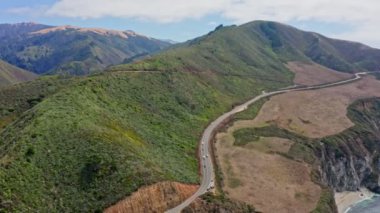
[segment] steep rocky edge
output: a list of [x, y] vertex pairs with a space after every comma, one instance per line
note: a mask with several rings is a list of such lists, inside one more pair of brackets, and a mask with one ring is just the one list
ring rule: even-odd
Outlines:
[[369, 99], [358, 101], [350, 107], [348, 114], [349, 117], [356, 125], [340, 134], [322, 139], [322, 145], [316, 153], [321, 162], [321, 177], [323, 182], [326, 183], [337, 191], [356, 191], [359, 187], [364, 186], [377, 193], [380, 193], [379, 181], [380, 163], [380, 113], [380, 99]]

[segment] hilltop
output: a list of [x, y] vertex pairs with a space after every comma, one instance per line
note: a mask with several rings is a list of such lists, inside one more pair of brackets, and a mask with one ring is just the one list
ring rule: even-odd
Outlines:
[[[137, 191], [140, 187], [164, 181], [173, 181], [185, 183], [198, 183], [198, 169], [196, 151], [198, 139], [207, 124], [234, 105], [266, 91], [282, 88], [293, 84], [294, 74], [286, 66], [286, 62], [299, 61], [310, 64], [316, 63], [339, 71], [352, 72], [377, 69], [379, 50], [348, 42], [338, 41], [324, 37], [318, 34], [301, 31], [279, 23], [259, 21], [239, 26], [220, 27], [206, 35], [182, 44], [178, 44], [165, 51], [139, 62], [111, 67], [104, 73], [83, 78], [47, 97], [42, 98], [1, 132], [0, 137], [0, 191], [1, 208], [7, 211], [25, 210], [57, 212], [68, 211], [100, 211]], [[353, 52], [362, 52], [361, 57], [346, 57], [344, 53], [348, 49]], [[54, 38], [59, 31], [47, 33]], [[63, 30], [69, 36], [72, 31]], [[98, 36], [91, 34], [92, 39]], [[297, 44], [294, 39], [300, 40]]]
[[97, 28], [83, 28], [72, 26], [50, 26], [33, 23], [22, 23], [18, 24], [0, 24], [0, 47], [2, 50], [0, 53], [0, 58], [14, 65], [31, 71], [38, 74], [67, 74], [82, 75], [101, 71], [108, 66], [123, 63], [121, 62], [153, 53], [168, 47], [170, 43], [138, 34], [131, 31], [123, 31], [109, 30]]
[[309, 63], [316, 63], [337, 71], [353, 73], [354, 72], [380, 70], [380, 50], [360, 43], [329, 38], [314, 32], [303, 31], [288, 25], [274, 22], [262, 21], [255, 21], [239, 26], [220, 26], [207, 35], [200, 37], [179, 45], [153, 58], [137, 64], [113, 67], [113, 70], [132, 70], [136, 69], [153, 70], [169, 70], [182, 65], [194, 70], [199, 70], [210, 69], [233, 73], [238, 71], [230, 69], [228, 66], [234, 66], [239, 65], [239, 68], [246, 73], [254, 71], [259, 72], [264, 69], [267, 73], [279, 63], [286, 63], [290, 61], [299, 61]]

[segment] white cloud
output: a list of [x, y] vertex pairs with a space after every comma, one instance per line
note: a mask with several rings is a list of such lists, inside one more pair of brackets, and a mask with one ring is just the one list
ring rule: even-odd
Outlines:
[[377, 13], [380, 9], [380, 2], [376, 0], [306, 0], [212, 0], [138, 0], [59, 0], [46, 12], [49, 14], [69, 17], [92, 18], [97, 18], [106, 16], [148, 19], [157, 22], [174, 22], [189, 18], [199, 18], [203, 16], [215, 13], [219, 13], [237, 23], [241, 23], [257, 19], [261, 19], [281, 21], [318, 19], [324, 21], [364, 21], [376, 19], [380, 20]]
[[47, 14], [71, 17], [77, 17], [86, 19], [89, 18], [98, 18], [107, 16], [116, 17], [135, 18], [159, 22], [177, 22], [189, 18], [200, 18], [208, 14], [218, 12], [223, 10], [229, 2], [229, 0], [190, 0], [137, 0], [139, 1], [133, 0], [60, 0], [47, 11]]
[[374, 47], [380, 48], [380, 30], [377, 26], [380, 24], [375, 22], [375, 23], [367, 22], [369, 23], [364, 23], [361, 25], [356, 26], [352, 31], [345, 32], [337, 34], [335, 34], [329, 35], [336, 38], [349, 40], [354, 41], [358, 41]]
[[237, 24], [255, 20], [270, 20], [283, 22], [300, 21], [307, 21], [311, 20], [320, 22], [349, 24], [353, 27], [352, 31], [336, 35], [344, 38], [353, 39], [372, 44], [378, 44], [380, 47], [380, 29], [378, 26], [380, 22], [380, 0], [267, 0], [137, 0], [59, 0], [46, 10], [45, 14], [54, 16], [58, 16], [89, 19], [93, 18], [110, 17], [133, 18], [162, 23], [179, 22], [185, 19], [198, 19], [211, 14], [218, 14], [227, 19]]
[[43, 14], [50, 8], [46, 5], [39, 5], [41, 6], [31, 7], [19, 7], [7, 9], [6, 8], [5, 12], [8, 13], [16, 15], [23, 15], [27, 14], [34, 17], [39, 16], [42, 14]]
[[240, 23], [252, 20], [253, 19], [267, 19], [279, 21], [302, 20], [313, 20], [338, 22], [349, 21], [363, 21], [376, 19], [380, 20], [377, 16], [377, 14], [380, 9], [380, 2], [377, 0], [333, 0], [280, 0], [242, 0], [232, 5], [222, 13], [227, 17], [232, 19]]

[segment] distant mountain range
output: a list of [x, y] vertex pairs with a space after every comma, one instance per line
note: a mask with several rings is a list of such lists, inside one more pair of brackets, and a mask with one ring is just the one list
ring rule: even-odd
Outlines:
[[31, 72], [21, 69], [1, 60], [0, 61], [0, 86], [5, 86], [9, 85], [26, 81], [34, 80], [37, 76], [37, 75]]
[[8, 62], [21, 68], [26, 69], [38, 74], [49, 74], [64, 73], [80, 75], [101, 71], [108, 66], [118, 64], [132, 59], [138, 57], [144, 56], [161, 50], [169, 46], [170, 42], [163, 41], [138, 34], [132, 31], [124, 31], [108, 30], [97, 28], [82, 28], [71, 26], [51, 26], [33, 23], [20, 23], [18, 24], [0, 24], [0, 58]]

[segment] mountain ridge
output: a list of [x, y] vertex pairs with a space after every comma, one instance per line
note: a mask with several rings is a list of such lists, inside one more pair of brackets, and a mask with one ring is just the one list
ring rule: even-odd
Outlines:
[[138, 34], [129, 30], [123, 31], [100, 29], [102, 28], [86, 28], [70, 26], [59, 26], [57, 27], [32, 23], [21, 23], [17, 24], [0, 24], [0, 47], [2, 50], [0, 53], [0, 58], [9, 63], [39, 74], [64, 74], [83, 75], [98, 72], [111, 65], [117, 64], [140, 55], [148, 55], [170, 46], [170, 43]]

